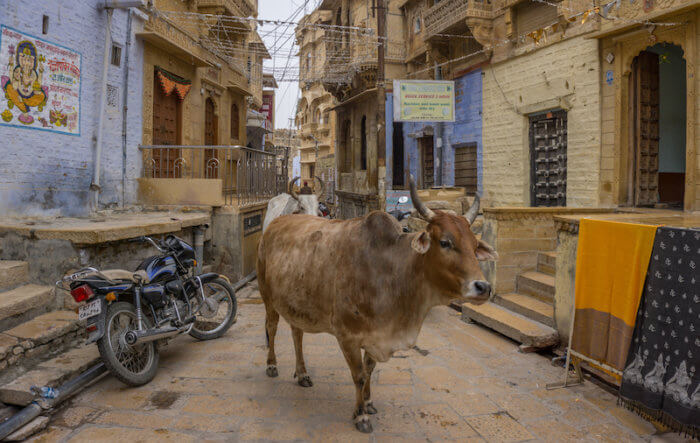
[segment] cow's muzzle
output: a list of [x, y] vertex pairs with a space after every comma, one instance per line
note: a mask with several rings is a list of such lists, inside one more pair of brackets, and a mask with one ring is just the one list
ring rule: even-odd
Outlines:
[[476, 305], [480, 305], [484, 303], [489, 300], [491, 293], [491, 285], [488, 281], [482, 280], [475, 280], [469, 283], [468, 290], [464, 297], [465, 300]]

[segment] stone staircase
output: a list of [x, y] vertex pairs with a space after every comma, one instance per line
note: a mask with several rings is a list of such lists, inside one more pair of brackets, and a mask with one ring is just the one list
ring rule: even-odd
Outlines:
[[33, 400], [34, 396], [30, 389], [31, 386], [57, 386], [81, 372], [97, 360], [98, 354], [95, 345], [83, 346], [85, 335], [84, 325], [79, 322], [74, 311], [65, 309], [63, 294], [57, 294], [53, 287], [29, 283], [29, 266], [27, 262], [20, 261], [0, 260], [0, 410], [4, 405], [25, 406]]
[[496, 294], [492, 300], [480, 306], [476, 306], [468, 303], [462, 305], [462, 316], [464, 320], [480, 323], [520, 343], [522, 351], [529, 351], [550, 347], [558, 344], [558, 334], [554, 327], [554, 315], [553, 304], [555, 289], [555, 268], [556, 254], [552, 252], [542, 252], [538, 254], [536, 270], [522, 273], [516, 277], [516, 293]]

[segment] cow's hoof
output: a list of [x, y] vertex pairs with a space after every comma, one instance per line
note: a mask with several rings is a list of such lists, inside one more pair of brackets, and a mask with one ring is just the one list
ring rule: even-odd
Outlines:
[[357, 430], [364, 433], [371, 433], [373, 432], [373, 428], [370, 421], [368, 416], [366, 415], [361, 415], [363, 416], [358, 416], [355, 420], [355, 425]]
[[298, 384], [303, 387], [312, 387], [313, 385], [313, 383], [310, 377], [311, 376], [305, 375], [298, 379]]
[[377, 410], [373, 405], [372, 401], [365, 403], [365, 410], [367, 414], [371, 414], [372, 415], [377, 414], [378, 411]]
[[277, 377], [278, 375], [278, 371], [276, 366], [274, 365], [268, 365], [266, 371], [267, 376], [270, 377]]

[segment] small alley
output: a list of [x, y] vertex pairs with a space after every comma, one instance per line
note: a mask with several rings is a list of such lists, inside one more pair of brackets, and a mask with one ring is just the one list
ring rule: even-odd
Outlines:
[[[496, 442], [537, 441], [563, 442], [568, 441], [650, 441], [657, 430], [650, 423], [617, 404], [617, 397], [591, 382], [565, 389], [547, 390], [545, 384], [561, 380], [562, 366], [553, 366], [546, 355], [520, 353], [516, 343], [481, 326], [463, 322], [455, 310], [437, 307], [429, 315], [414, 350], [403, 352], [377, 367], [372, 380], [375, 404], [379, 412], [373, 416], [375, 431], [371, 437], [358, 433], [350, 421], [354, 390], [347, 366], [333, 336], [305, 334], [305, 355], [314, 386], [307, 388], [299, 386], [292, 377], [294, 369], [294, 353], [289, 327], [282, 322], [277, 342], [280, 376], [272, 379], [265, 375], [264, 309], [254, 288], [248, 287], [241, 291], [238, 321], [222, 339], [199, 343], [188, 337], [178, 339], [161, 354], [161, 368], [153, 382], [140, 388], [127, 388], [112, 377], [105, 378], [69, 402], [51, 420], [48, 429], [32, 441], [267, 441], [489, 441]], [[685, 441], [674, 434], [656, 441]]]

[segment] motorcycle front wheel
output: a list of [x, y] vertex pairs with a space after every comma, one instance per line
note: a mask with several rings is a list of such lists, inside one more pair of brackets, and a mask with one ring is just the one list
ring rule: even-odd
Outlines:
[[[204, 303], [197, 314], [192, 328], [189, 333], [193, 337], [200, 340], [208, 340], [218, 338], [228, 331], [231, 326], [235, 322], [237, 310], [237, 302], [234, 290], [227, 281], [219, 277], [204, 285]], [[194, 311], [198, 309], [201, 302], [200, 296], [193, 297], [192, 302]]]
[[[108, 370], [120, 381], [131, 386], [140, 386], [149, 382], [155, 377], [158, 367], [159, 355], [157, 346], [155, 342], [132, 345], [128, 345], [125, 340], [125, 334], [129, 331], [137, 328], [137, 318], [134, 306], [126, 302], [117, 302], [109, 305], [107, 309], [105, 328], [105, 334], [97, 342], [99, 353]], [[150, 324], [147, 318], [143, 318], [144, 326], [150, 329]]]

